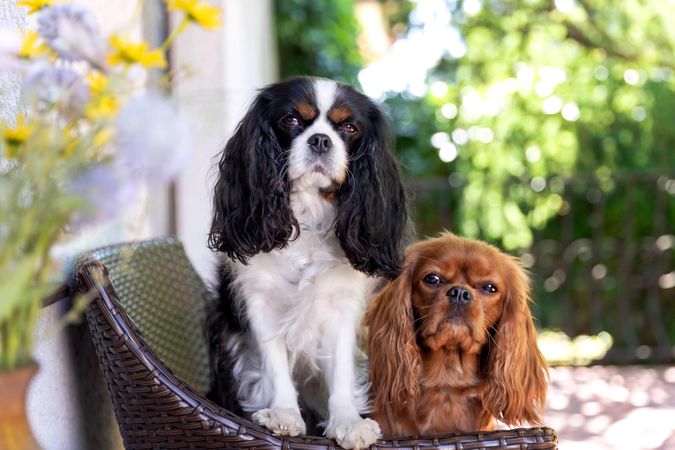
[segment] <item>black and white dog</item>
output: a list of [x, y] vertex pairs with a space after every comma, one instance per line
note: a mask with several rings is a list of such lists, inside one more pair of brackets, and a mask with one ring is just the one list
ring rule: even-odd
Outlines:
[[378, 423], [360, 416], [368, 407], [367, 385], [355, 371], [356, 335], [374, 277], [395, 277], [402, 259], [402, 238], [407, 225], [405, 198], [399, 168], [394, 158], [388, 124], [382, 112], [371, 100], [351, 87], [327, 79], [300, 77], [269, 86], [260, 92], [221, 154], [214, 200], [214, 214], [209, 239], [209, 247], [228, 256], [221, 259], [219, 298], [209, 317], [208, 329], [215, 379], [211, 399], [226, 405], [234, 382], [239, 405], [251, 414], [254, 421], [278, 434], [293, 436], [306, 433], [300, 412], [298, 392], [304, 404], [317, 405], [317, 387], [328, 394], [321, 407], [325, 420], [325, 434], [346, 448], [366, 447], [375, 441], [380, 432]]

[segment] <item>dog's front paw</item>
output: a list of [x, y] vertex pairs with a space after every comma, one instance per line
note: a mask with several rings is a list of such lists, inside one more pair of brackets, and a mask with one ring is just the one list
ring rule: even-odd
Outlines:
[[366, 448], [375, 443], [381, 432], [379, 425], [374, 420], [366, 418], [352, 422], [335, 424], [334, 426], [329, 426], [326, 430], [326, 435], [331, 438], [334, 438], [340, 446], [346, 449], [359, 449]]
[[292, 436], [298, 436], [306, 433], [306, 428], [299, 411], [292, 408], [271, 408], [260, 410], [252, 414], [253, 421], [258, 424], [265, 427], [274, 433], [279, 435]]

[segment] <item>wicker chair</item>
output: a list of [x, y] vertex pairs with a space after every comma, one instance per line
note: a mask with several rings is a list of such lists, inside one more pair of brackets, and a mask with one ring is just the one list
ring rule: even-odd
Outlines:
[[[277, 436], [249, 421], [217, 406], [202, 396], [209, 386], [209, 368], [207, 351], [202, 329], [205, 306], [210, 294], [187, 258], [180, 243], [171, 238], [116, 245], [91, 251], [80, 257], [75, 267], [77, 289], [93, 297], [86, 313], [96, 350], [114, 407], [125, 446], [130, 449], [221, 448], [260, 449], [339, 449], [333, 440], [313, 436], [290, 438]], [[431, 438], [405, 438], [380, 441], [370, 448], [385, 449], [548, 449], [557, 448], [557, 437], [554, 430], [547, 428], [522, 429], [450, 435]]]

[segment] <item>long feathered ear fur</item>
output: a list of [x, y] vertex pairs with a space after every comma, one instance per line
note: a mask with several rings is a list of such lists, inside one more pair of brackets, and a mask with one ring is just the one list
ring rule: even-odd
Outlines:
[[338, 191], [338, 214], [336, 222], [336, 234], [347, 257], [354, 268], [367, 274], [394, 278], [400, 270], [403, 248], [403, 236], [407, 226], [407, 215], [404, 189], [402, 184], [400, 171], [392, 152], [392, 139], [386, 118], [376, 105], [368, 101], [367, 127], [355, 151], [350, 157], [349, 175], [347, 180]]
[[512, 259], [511, 264], [507, 298], [488, 354], [488, 371], [486, 381], [486, 388], [483, 395], [483, 404], [492, 415], [508, 425], [516, 425], [526, 422], [533, 424], [541, 424], [546, 400], [548, 375], [546, 363], [537, 346], [536, 333], [529, 307], [530, 288], [527, 274], [516, 261]]
[[388, 411], [391, 404], [402, 405], [418, 396], [419, 388], [418, 383], [421, 367], [421, 357], [415, 336], [414, 319], [411, 301], [411, 269], [406, 267], [398, 278], [388, 283], [372, 302], [364, 320], [368, 328], [367, 349], [369, 361], [369, 372], [374, 395], [374, 411], [379, 415]]
[[285, 246], [298, 230], [298, 224], [290, 207], [290, 186], [285, 176], [284, 167], [286, 159], [282, 149], [276, 139], [269, 114], [268, 100], [263, 90], [258, 96], [237, 128], [222, 153], [218, 168], [219, 172], [214, 194], [214, 214], [208, 241], [210, 249], [226, 253], [231, 258], [235, 258], [244, 263], [253, 255]]

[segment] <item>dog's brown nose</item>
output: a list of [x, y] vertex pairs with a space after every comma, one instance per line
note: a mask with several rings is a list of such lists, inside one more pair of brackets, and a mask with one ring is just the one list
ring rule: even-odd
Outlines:
[[472, 295], [470, 291], [466, 288], [461, 286], [452, 286], [446, 294], [450, 301], [457, 306], [462, 306], [468, 304], [472, 299]]

